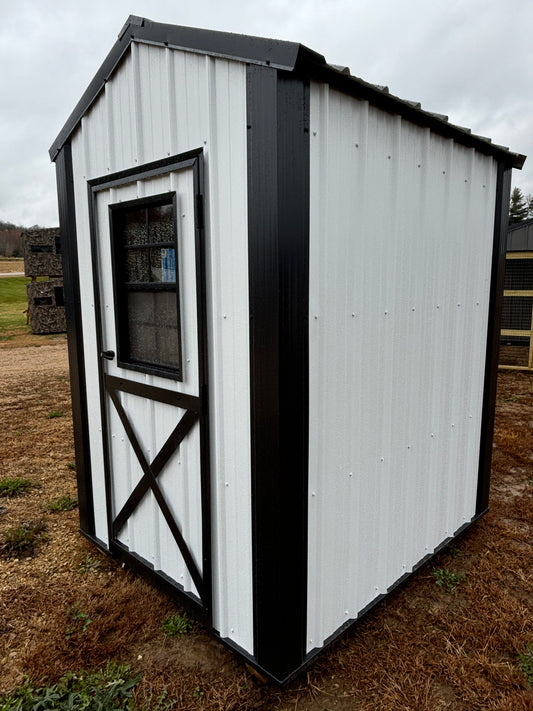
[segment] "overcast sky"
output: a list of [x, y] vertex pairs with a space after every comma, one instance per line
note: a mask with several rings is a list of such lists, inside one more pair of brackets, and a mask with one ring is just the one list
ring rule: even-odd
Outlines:
[[394, 95], [421, 102], [424, 109], [448, 115], [450, 120], [530, 158], [522, 171], [513, 171], [513, 185], [533, 195], [533, 0], [307, 0], [185, 1], [169, 0], [35, 0], [0, 0], [0, 219], [23, 225], [53, 226], [58, 224], [54, 166], [50, 163], [47, 151], [116, 39], [130, 13], [161, 22], [263, 36], [299, 42], [324, 55], [329, 63], [350, 66], [351, 73], [375, 84], [386, 85]]

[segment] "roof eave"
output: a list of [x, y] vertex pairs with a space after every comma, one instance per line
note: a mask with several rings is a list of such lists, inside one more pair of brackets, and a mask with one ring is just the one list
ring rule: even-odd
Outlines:
[[[131, 15], [119, 33], [117, 40], [49, 150], [50, 157], [53, 162], [66, 141], [67, 141], [84, 114], [95, 100], [133, 41], [139, 41], [224, 58], [258, 64], [287, 71], [293, 71], [298, 59], [302, 46], [297, 43], [215, 31], [159, 23], [140, 17]], [[304, 49], [318, 61], [325, 63], [325, 59], [310, 50]]]
[[521, 169], [525, 160], [525, 155], [513, 153], [503, 147], [491, 143], [490, 139], [472, 134], [469, 130], [449, 123], [446, 117], [423, 110], [419, 104], [401, 99], [389, 93], [387, 87], [378, 87], [350, 74], [348, 68], [338, 68], [328, 64], [323, 56], [298, 43], [158, 23], [144, 18], [131, 15], [118, 35], [117, 40], [49, 150], [52, 162], [56, 159], [59, 152], [69, 138], [83, 116], [95, 100], [133, 41], [149, 43], [270, 67], [280, 70], [297, 73], [310, 80], [323, 81], [343, 91], [368, 101], [374, 105], [457, 141], [492, 156], [509, 167]]

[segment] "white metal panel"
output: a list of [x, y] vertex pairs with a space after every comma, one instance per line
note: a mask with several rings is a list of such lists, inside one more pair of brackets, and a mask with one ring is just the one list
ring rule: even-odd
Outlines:
[[[100, 417], [99, 413], [95, 327], [86, 180], [200, 147], [204, 149], [206, 168], [207, 282], [212, 490], [212, 542], [214, 583], [214, 625], [223, 637], [228, 637], [251, 653], [253, 649], [250, 458], [247, 230], [246, 177], [246, 69], [244, 64], [135, 42], [106, 83], [104, 91], [84, 117], [72, 143], [81, 275], [82, 309], [90, 416], [91, 450], [98, 538], [107, 542]], [[143, 188], [132, 183], [130, 197], [136, 197]], [[147, 382], [161, 386], [160, 378], [148, 377]], [[164, 544], [159, 542], [161, 561]], [[110, 329], [105, 337], [113, 337]]]
[[324, 85], [311, 84], [311, 118], [309, 516], [308, 651], [316, 647], [407, 572], [475, 514], [495, 200], [496, 161]]

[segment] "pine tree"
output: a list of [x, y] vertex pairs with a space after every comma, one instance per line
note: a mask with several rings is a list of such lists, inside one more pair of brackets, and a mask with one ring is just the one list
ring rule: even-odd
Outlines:
[[528, 215], [528, 219], [532, 219], [533, 217], [533, 196], [529, 194], [527, 197]]
[[528, 204], [521, 190], [517, 187], [515, 187], [512, 192], [510, 201], [509, 214], [509, 224], [515, 224], [523, 221], [527, 219], [529, 210]]

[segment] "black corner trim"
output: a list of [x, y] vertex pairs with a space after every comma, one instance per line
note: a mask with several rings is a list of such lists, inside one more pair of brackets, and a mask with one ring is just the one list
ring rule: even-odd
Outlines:
[[85, 534], [93, 536], [95, 532], [90, 456], [90, 447], [86, 387], [83, 330], [82, 321], [75, 207], [71, 147], [67, 142], [57, 156], [56, 167], [60, 230], [60, 238], [62, 249], [64, 295], [67, 331], [74, 436], [80, 525]]
[[308, 476], [308, 347], [309, 259], [309, 85], [293, 76], [267, 68], [249, 65], [247, 70], [248, 134], [248, 220], [249, 238], [252, 501], [254, 618], [254, 655], [259, 665], [273, 678], [284, 678], [304, 660], [307, 619], [307, 498]]
[[493, 245], [486, 357], [480, 447], [480, 453], [476, 507], [476, 514], [479, 514], [488, 508], [492, 454], [493, 432], [494, 428], [500, 339], [500, 327], [503, 297], [503, 288], [506, 254], [508, 219], [508, 209], [511, 185], [511, 168], [503, 164], [498, 164]]

